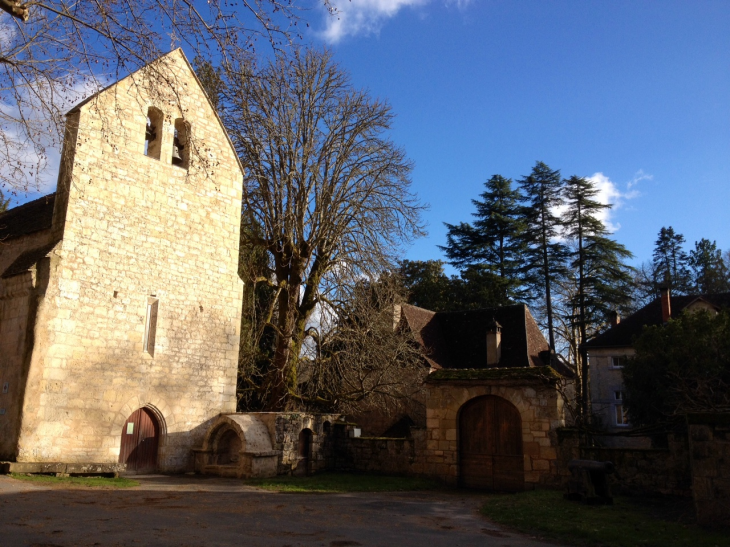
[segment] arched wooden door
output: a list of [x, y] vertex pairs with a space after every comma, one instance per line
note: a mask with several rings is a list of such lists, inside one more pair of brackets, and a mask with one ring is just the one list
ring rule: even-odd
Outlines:
[[141, 473], [155, 472], [157, 466], [157, 458], [160, 428], [157, 419], [149, 409], [142, 408], [135, 411], [126, 421], [123, 427], [119, 463], [127, 463], [126, 472]]
[[505, 399], [494, 396], [482, 396], [469, 401], [462, 407], [459, 418], [460, 466], [460, 482], [462, 486], [497, 491], [524, 491], [524, 468], [521, 418], [518, 409]]

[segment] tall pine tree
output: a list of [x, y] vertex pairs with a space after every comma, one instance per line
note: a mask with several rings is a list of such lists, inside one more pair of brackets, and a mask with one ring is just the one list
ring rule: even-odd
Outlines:
[[[569, 258], [570, 271], [576, 282], [577, 290], [571, 299], [570, 307], [574, 312], [571, 320], [579, 336], [577, 347], [586, 341], [589, 335], [593, 334], [612, 310], [625, 308], [630, 304], [632, 276], [631, 268], [623, 262], [633, 255], [622, 245], [609, 237], [609, 233], [599, 216], [601, 212], [612, 207], [596, 200], [598, 190], [590, 179], [574, 176], [563, 181], [565, 211], [563, 215], [564, 234], [572, 243]], [[578, 352], [581, 377], [581, 403], [584, 416], [587, 412], [588, 391], [587, 386], [588, 373], [585, 349]]]
[[473, 225], [463, 222], [457, 225], [445, 224], [448, 229], [446, 246], [440, 247], [445, 253], [451, 265], [462, 270], [462, 278], [468, 269], [471, 275], [478, 268], [480, 278], [492, 276], [494, 285], [498, 286], [503, 304], [520, 297], [519, 261], [522, 248], [521, 234], [523, 225], [520, 215], [520, 193], [512, 187], [512, 180], [499, 175], [494, 175], [484, 184], [485, 190], [479, 198], [471, 201], [477, 209], [473, 215], [476, 219]]
[[703, 238], [699, 242], [695, 242], [695, 248], [689, 252], [688, 263], [692, 271], [694, 290], [703, 294], [724, 292], [730, 290], [730, 274], [722, 257], [721, 250], [718, 249], [715, 241], [710, 242], [708, 239]]
[[662, 227], [656, 240], [652, 263], [653, 267], [654, 294], [658, 296], [659, 288], [664, 286], [670, 289], [674, 294], [687, 294], [692, 292], [692, 277], [689, 268], [689, 257], [682, 247], [685, 242], [684, 236], [675, 232], [671, 226], [667, 228]]
[[532, 299], [544, 298], [550, 348], [555, 350], [552, 297], [552, 285], [566, 274], [565, 262], [568, 254], [567, 246], [559, 239], [562, 223], [556, 212], [562, 204], [561, 178], [559, 170], [552, 170], [544, 162], [537, 162], [530, 174], [519, 181], [525, 205], [522, 210], [525, 224], [521, 237], [524, 249], [521, 271], [525, 284], [534, 291]]

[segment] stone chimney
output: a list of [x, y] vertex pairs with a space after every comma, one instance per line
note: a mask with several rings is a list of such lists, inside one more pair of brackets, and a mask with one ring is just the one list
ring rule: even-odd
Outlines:
[[611, 326], [614, 327], [620, 324], [621, 319], [619, 313], [615, 310], [610, 313], [610, 318]]
[[487, 326], [487, 366], [496, 366], [499, 364], [501, 356], [501, 333], [502, 327], [494, 318]]
[[668, 322], [671, 317], [671, 293], [669, 287], [663, 285], [660, 289], [661, 300], [662, 320], [664, 323]]

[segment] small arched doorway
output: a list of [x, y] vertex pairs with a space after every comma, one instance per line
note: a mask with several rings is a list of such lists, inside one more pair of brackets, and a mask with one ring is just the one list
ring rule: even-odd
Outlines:
[[310, 475], [310, 464], [312, 444], [312, 431], [308, 428], [302, 430], [299, 435], [298, 444], [298, 459], [295, 474], [298, 475]]
[[132, 473], [145, 473], [154, 472], [157, 468], [157, 458], [159, 442], [160, 428], [158, 420], [151, 410], [146, 408], [140, 408], [130, 415], [123, 425], [119, 463], [126, 464], [126, 471]]
[[470, 400], [462, 406], [459, 416], [460, 485], [464, 487], [498, 491], [524, 491], [524, 467], [521, 417], [517, 408], [505, 399], [495, 396], [487, 395]]

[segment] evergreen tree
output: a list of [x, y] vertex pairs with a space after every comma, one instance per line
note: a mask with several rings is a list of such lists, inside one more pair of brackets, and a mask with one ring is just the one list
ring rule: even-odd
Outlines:
[[[610, 311], [626, 307], [631, 299], [632, 270], [623, 262], [633, 256], [626, 248], [609, 237], [609, 232], [598, 216], [600, 212], [609, 209], [611, 205], [600, 203], [595, 198], [599, 190], [591, 180], [575, 176], [564, 180], [564, 201], [566, 208], [563, 216], [564, 234], [573, 243], [569, 255], [569, 266], [576, 282], [576, 292], [571, 296], [570, 309], [576, 310], [571, 318], [579, 337], [576, 348], [586, 341], [590, 331], [595, 332]], [[585, 350], [578, 352], [581, 375], [582, 410], [587, 413], [587, 359]]]
[[565, 275], [565, 263], [567, 255], [566, 245], [558, 239], [562, 225], [561, 220], [555, 212], [562, 204], [561, 179], [559, 170], [552, 171], [544, 162], [537, 162], [530, 174], [519, 181], [525, 204], [522, 210], [525, 225], [521, 237], [524, 249], [521, 271], [525, 284], [534, 291], [533, 299], [540, 297], [544, 298], [550, 348], [555, 350], [555, 340], [553, 324], [553, 312], [551, 286]]
[[689, 294], [692, 290], [692, 279], [688, 264], [688, 254], [681, 248], [685, 241], [684, 236], [675, 232], [671, 226], [661, 228], [656, 242], [653, 254], [653, 266], [654, 294], [658, 295], [660, 287], [665, 286], [677, 294]]
[[408, 294], [408, 303], [433, 311], [456, 311], [500, 306], [512, 303], [504, 298], [505, 289], [501, 278], [486, 268], [478, 265], [465, 267], [458, 276], [447, 276], [443, 269], [443, 262], [435, 260], [423, 261], [414, 261], [404, 260], [400, 262], [399, 274]]
[[721, 250], [718, 249], [715, 241], [710, 242], [708, 239], [703, 238], [699, 242], [695, 242], [695, 247], [689, 254], [688, 263], [692, 271], [693, 283], [696, 291], [703, 294], [724, 292], [730, 290], [730, 279], [728, 270], [722, 256]]
[[450, 281], [443, 269], [443, 262], [437, 260], [417, 261], [404, 260], [399, 263], [399, 273], [408, 295], [408, 303], [433, 311], [443, 311], [449, 307]]
[[[520, 217], [520, 193], [512, 188], [512, 180], [495, 174], [484, 185], [486, 190], [480, 195], [481, 199], [471, 200], [477, 211], [472, 215], [477, 218], [473, 225], [463, 222], [458, 225], [445, 224], [448, 229], [446, 246], [440, 247], [445, 252], [450, 264], [457, 268], [479, 267], [481, 279], [488, 273], [496, 277], [495, 281], [502, 291], [501, 299], [506, 301], [518, 297], [520, 280], [517, 274], [522, 246], [520, 235], [524, 226]], [[473, 270], [467, 277], [475, 275]]]

